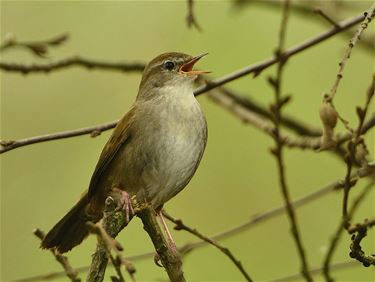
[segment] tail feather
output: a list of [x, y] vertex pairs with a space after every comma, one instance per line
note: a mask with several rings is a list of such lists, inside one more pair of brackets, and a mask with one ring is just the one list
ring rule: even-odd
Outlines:
[[71, 210], [49, 231], [44, 239], [41, 244], [41, 247], [46, 249], [55, 248], [61, 253], [67, 252], [77, 245], [80, 244], [89, 233], [88, 227], [86, 223], [90, 221], [96, 222], [100, 220], [100, 217], [91, 217], [87, 215], [86, 208], [89, 203], [89, 199], [86, 193]]

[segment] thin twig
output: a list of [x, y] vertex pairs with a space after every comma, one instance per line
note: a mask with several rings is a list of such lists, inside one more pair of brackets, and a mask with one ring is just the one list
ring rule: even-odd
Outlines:
[[355, 45], [360, 38], [361, 35], [368, 26], [368, 25], [371, 21], [371, 20], [375, 15], [375, 4], [373, 4], [371, 8], [367, 11], [364, 13], [365, 17], [362, 22], [360, 26], [357, 30], [354, 35], [350, 41], [343, 57], [339, 64], [339, 70], [336, 76], [336, 80], [331, 88], [329, 95], [329, 100], [332, 102], [336, 93], [341, 80], [343, 77], [344, 70], [347, 62], [351, 55], [351, 53]]
[[[55, 258], [60, 264], [63, 267], [64, 271], [63, 273], [73, 282], [81, 282], [81, 280], [78, 276], [78, 271], [73, 268], [70, 264], [67, 257], [61, 254], [56, 250], [54, 249], [50, 249], [51, 253], [53, 254]], [[45, 237], [45, 234], [41, 229], [37, 228], [33, 230], [33, 234], [37, 237], [42, 241]]]
[[328, 22], [334, 26], [335, 28], [339, 28], [339, 26], [336, 21], [329, 16], [320, 8], [315, 8], [313, 11], [321, 16]]
[[[260, 130], [271, 137], [275, 136], [274, 135], [273, 125], [262, 118], [272, 119], [270, 113], [264, 114], [265, 108], [261, 107], [247, 99], [234, 94], [234, 92], [227, 89], [223, 90], [220, 86], [216, 91], [210, 91], [207, 95], [210, 99], [244, 122]], [[303, 124], [296, 119], [292, 119], [293, 123], [289, 123], [289, 119], [282, 116], [280, 122], [281, 124], [298, 133], [306, 135], [307, 136], [291, 136], [280, 133], [281, 138], [283, 139], [284, 145], [290, 148], [295, 148], [317, 150], [321, 147], [321, 138], [316, 137], [320, 132], [309, 127]], [[337, 145], [333, 151], [330, 150], [342, 158], [347, 154], [340, 146], [344, 143], [352, 138], [352, 134], [346, 133], [337, 136]], [[365, 134], [369, 130], [375, 127], [375, 114], [373, 114], [363, 126], [361, 130], [361, 134]]]
[[[318, 16], [317, 18], [313, 12], [315, 4], [317, 3], [322, 6], [323, 1], [293, 1], [291, 4], [291, 8], [294, 12], [298, 13], [305, 18], [305, 17], [309, 17], [314, 20], [317, 20], [319, 23], [322, 22]], [[261, 0], [259, 1], [239, 0], [235, 0], [234, 3], [236, 5], [240, 8], [246, 4], [254, 4], [255, 1], [257, 6], [263, 5], [269, 8], [274, 8], [279, 9], [282, 5], [283, 0], [273, 1], [265, 1]], [[363, 47], [370, 52], [374, 52], [375, 43], [374, 40], [374, 36], [366, 38], [362, 38], [359, 42], [359, 46]], [[329, 10], [330, 14], [330, 18], [337, 23], [339, 20], [340, 11], [337, 10], [338, 7], [334, 7]], [[351, 38], [352, 34], [351, 30], [348, 30], [342, 33], [343, 36]], [[342, 1], [340, 7], [342, 7], [342, 4], [352, 3], [354, 1]], [[331, 1], [327, 1], [324, 3], [333, 2]], [[237, 9], [241, 11], [245, 9]]]
[[[334, 280], [331, 276], [330, 271], [332, 270], [332, 266], [331, 262], [333, 257], [334, 252], [339, 242], [341, 236], [344, 232], [345, 228], [344, 224], [345, 222], [340, 221], [339, 225], [331, 239], [326, 256], [325, 257], [323, 265], [323, 274], [327, 282], [333, 282]], [[355, 212], [359, 206], [363, 199], [364, 199], [374, 186], [375, 182], [372, 181], [367, 185], [366, 186], [360, 194], [354, 201], [352, 205], [348, 214], [349, 218], [352, 218]]]
[[371, 219], [367, 219], [362, 223], [357, 223], [352, 225], [347, 228], [349, 234], [353, 234], [351, 239], [352, 241], [350, 248], [351, 252], [350, 253], [350, 257], [351, 257], [361, 262], [362, 262], [363, 266], [368, 267], [371, 265], [375, 266], [375, 256], [374, 254], [370, 255], [366, 255], [364, 251], [362, 250], [361, 243], [362, 239], [366, 237], [368, 229], [375, 226], [375, 218]]
[[287, 59], [282, 56], [285, 44], [286, 32], [289, 15], [289, 7], [290, 3], [289, 0], [285, 0], [283, 8], [282, 19], [279, 34], [279, 40], [278, 47], [276, 51], [276, 56], [279, 57], [279, 62], [277, 66], [277, 70], [276, 77], [269, 80], [275, 91], [275, 102], [271, 107], [271, 111], [274, 117], [274, 135], [275, 147], [271, 150], [276, 159], [279, 175], [280, 187], [286, 208], [288, 217], [290, 222], [291, 230], [292, 235], [296, 244], [301, 264], [301, 272], [306, 281], [310, 282], [313, 281], [309, 271], [308, 264], [297, 221], [296, 214], [290, 198], [285, 169], [283, 153], [284, 140], [281, 136], [280, 132], [281, 120], [281, 108], [289, 101], [288, 97], [282, 97], [282, 81], [284, 68]]
[[[219, 87], [215, 93], [219, 92], [228, 97], [235, 103], [240, 105], [244, 107], [250, 111], [255, 113], [269, 120], [272, 120], [272, 116], [267, 108], [258, 103], [249, 97], [251, 95], [241, 95], [235, 91], [226, 87]], [[315, 137], [321, 136], [321, 130], [318, 128], [311, 127], [304, 123], [305, 122], [300, 121], [295, 117], [284, 115], [281, 118], [281, 124], [292, 131], [300, 135]]]
[[[256, 76], [260, 74], [264, 70], [269, 67], [279, 62], [281, 56], [276, 56], [254, 64], [234, 72], [215, 80], [208, 82], [206, 86], [202, 86], [195, 90], [195, 95], [197, 96], [217, 87], [225, 84], [252, 73]], [[364, 15], [360, 15], [344, 21], [339, 23], [340, 28], [332, 28], [325, 32], [301, 43], [294, 46], [282, 52], [281, 57], [285, 60], [305, 50], [330, 38], [338, 33], [351, 27], [362, 21], [365, 17]]]
[[78, 136], [89, 134], [91, 137], [95, 137], [99, 135], [103, 132], [110, 129], [114, 128], [119, 120], [114, 121], [89, 127], [65, 131], [37, 136], [23, 139], [15, 140], [0, 140], [0, 145], [2, 146], [0, 149], [0, 154], [21, 147], [28, 145], [49, 141], [68, 138]]
[[6, 34], [4, 42], [0, 46], [0, 52], [11, 49], [16, 48], [22, 48], [26, 49], [30, 51], [35, 55], [39, 57], [46, 57], [49, 48], [58, 46], [64, 44], [68, 39], [68, 34], [63, 34], [59, 35], [47, 40], [35, 41], [29, 41], [31, 42], [23, 41], [17, 41], [17, 40], [14, 34]]
[[206, 242], [216, 247], [217, 248], [227, 256], [235, 265], [242, 274], [246, 280], [247, 281], [253, 281], [242, 265], [242, 264], [232, 253], [228, 248], [224, 247], [210, 237], [204, 235], [194, 228], [192, 228], [184, 224], [182, 220], [174, 218], [164, 211], [163, 210], [163, 215], [169, 220], [175, 224], [174, 230], [184, 230], [192, 234]]
[[[345, 269], [358, 266], [359, 265], [352, 262], [354, 261], [350, 261], [346, 262], [340, 262], [331, 264], [330, 268], [332, 269], [330, 270], [338, 270]], [[296, 273], [296, 274], [272, 280], [270, 281], [273, 282], [285, 282], [298, 281], [301, 277], [301, 273]], [[313, 276], [319, 274], [320, 274], [323, 272], [323, 268], [322, 267], [318, 267], [310, 270], [310, 274]]]
[[198, 23], [195, 17], [194, 10], [193, 5], [194, 7], [194, 0], [187, 0], [187, 12], [186, 21], [189, 28], [193, 26], [199, 31], [202, 31], [202, 29]]
[[126, 63], [108, 62], [100, 61], [79, 57], [72, 57], [64, 59], [58, 61], [47, 64], [37, 64], [35, 63], [30, 65], [13, 63], [0, 62], [0, 69], [11, 72], [18, 72], [23, 74], [36, 73], [46, 73], [75, 66], [79, 66], [84, 67], [88, 69], [99, 69], [115, 71], [128, 72], [142, 72], [145, 66], [143, 63]]
[[[348, 155], [346, 159], [347, 167], [347, 171], [345, 181], [345, 186], [343, 198], [342, 215], [344, 222], [349, 223], [349, 219], [347, 209], [349, 194], [351, 188], [357, 183], [350, 181], [350, 176], [353, 165], [356, 161], [359, 161], [362, 165], [365, 170], [368, 166], [367, 156], [368, 152], [364, 141], [361, 137], [367, 113], [369, 109], [370, 105], [372, 99], [375, 94], [375, 75], [373, 75], [371, 81], [370, 85], [367, 92], [365, 104], [363, 108], [357, 107], [357, 112], [359, 120], [358, 126], [354, 133], [352, 140], [348, 143]], [[360, 160], [358, 160], [358, 153], [357, 155], [358, 150], [362, 150], [364, 153], [360, 154]], [[375, 3], [374, 8], [375, 10]]]

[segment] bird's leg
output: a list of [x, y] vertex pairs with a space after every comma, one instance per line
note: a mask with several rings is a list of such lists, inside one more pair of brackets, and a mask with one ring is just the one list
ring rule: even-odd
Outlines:
[[119, 195], [119, 198], [120, 204], [119, 208], [123, 210], [125, 214], [125, 220], [126, 226], [130, 221], [130, 220], [135, 214], [132, 204], [132, 201], [130, 195], [125, 191], [117, 188], [113, 188], [114, 192]]
[[161, 223], [163, 226], [165, 232], [167, 236], [168, 243], [171, 249], [174, 253], [178, 253], [177, 247], [175, 242], [170, 232], [162, 214], [162, 210], [159, 210], [157, 213], [158, 217], [159, 216]]

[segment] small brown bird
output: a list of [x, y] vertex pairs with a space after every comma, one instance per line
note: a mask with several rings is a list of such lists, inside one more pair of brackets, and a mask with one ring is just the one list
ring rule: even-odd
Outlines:
[[206, 54], [193, 57], [182, 53], [171, 52], [159, 55], [150, 62], [144, 70], [137, 97], [133, 106], [118, 123], [102, 152], [90, 182], [88, 190], [73, 208], [50, 230], [41, 244], [42, 248], [55, 248], [61, 253], [67, 252], [82, 242], [89, 232], [87, 225], [88, 221], [97, 222], [102, 218], [105, 200], [111, 193], [121, 191], [125, 211], [128, 217], [132, 217], [132, 209], [130, 197], [136, 196], [137, 202], [149, 203], [159, 214], [163, 204], [180, 192], [188, 183], [194, 174], [201, 160], [207, 140], [207, 127], [204, 115], [193, 93], [193, 84], [198, 75], [207, 72], [193, 70], [194, 64]]

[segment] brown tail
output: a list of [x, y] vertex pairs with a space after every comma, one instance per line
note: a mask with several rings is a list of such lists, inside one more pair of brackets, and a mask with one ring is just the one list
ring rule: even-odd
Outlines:
[[100, 217], [93, 218], [88, 216], [86, 212], [86, 208], [89, 203], [89, 199], [86, 193], [71, 210], [50, 230], [42, 242], [41, 247], [46, 249], [55, 248], [61, 253], [67, 252], [77, 245], [81, 243], [85, 237], [89, 234], [89, 230], [86, 224], [89, 220], [90, 221], [96, 222], [100, 220]]

